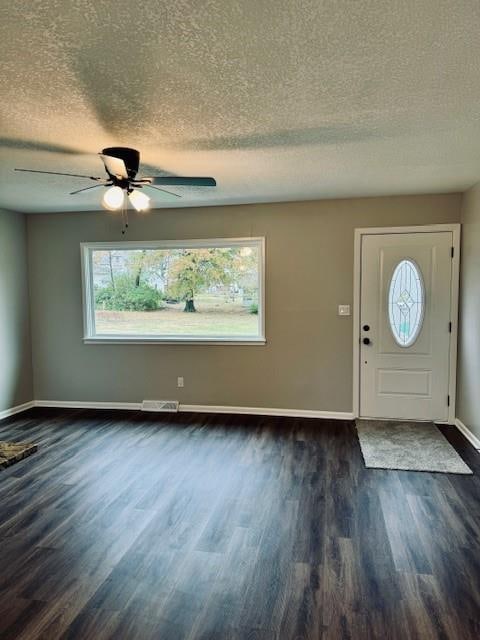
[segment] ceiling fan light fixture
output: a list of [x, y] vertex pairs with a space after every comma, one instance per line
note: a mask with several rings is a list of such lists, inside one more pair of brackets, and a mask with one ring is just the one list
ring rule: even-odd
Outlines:
[[102, 200], [102, 204], [104, 208], [108, 210], [113, 211], [117, 210], [121, 208], [124, 202], [124, 193], [122, 189], [118, 186], [112, 186], [106, 190], [103, 196]]
[[134, 190], [129, 193], [129, 199], [133, 207], [139, 212], [147, 210], [150, 208], [150, 199], [147, 195], [142, 192], [138, 190]]

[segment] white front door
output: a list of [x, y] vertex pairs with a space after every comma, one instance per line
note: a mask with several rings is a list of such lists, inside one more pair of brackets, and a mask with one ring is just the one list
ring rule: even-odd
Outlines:
[[452, 257], [453, 235], [451, 231], [400, 233], [363, 235], [361, 247], [360, 326], [360, 417], [421, 420], [447, 420], [449, 411], [449, 366], [450, 362]]

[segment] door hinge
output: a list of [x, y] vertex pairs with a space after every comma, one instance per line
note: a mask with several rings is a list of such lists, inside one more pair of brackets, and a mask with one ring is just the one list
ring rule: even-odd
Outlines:
[[453, 259], [454, 255], [454, 248], [452, 245], [451, 250], [451, 256]]
[[450, 404], [450, 395], [448, 395], [447, 398], [447, 405], [449, 408]]
[[452, 333], [452, 323], [450, 320], [449, 325], [449, 333]]

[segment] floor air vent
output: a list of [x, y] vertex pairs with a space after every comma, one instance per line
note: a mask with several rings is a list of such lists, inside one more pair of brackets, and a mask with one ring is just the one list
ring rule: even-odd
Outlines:
[[178, 401], [148, 400], [144, 400], [142, 403], [142, 411], [161, 412], [178, 412], [178, 408], [179, 404]]

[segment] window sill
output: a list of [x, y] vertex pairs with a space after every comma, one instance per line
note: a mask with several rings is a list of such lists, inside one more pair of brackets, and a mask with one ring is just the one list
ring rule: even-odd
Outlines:
[[262, 337], [254, 338], [217, 338], [213, 337], [208, 339], [196, 338], [161, 338], [155, 337], [149, 338], [144, 336], [140, 337], [124, 337], [116, 336], [112, 337], [106, 336], [97, 336], [93, 337], [83, 337], [84, 344], [131, 344], [135, 345], [152, 344], [191, 345], [210, 345], [233, 346], [239, 345], [242, 346], [261, 346], [266, 344], [266, 339]]

